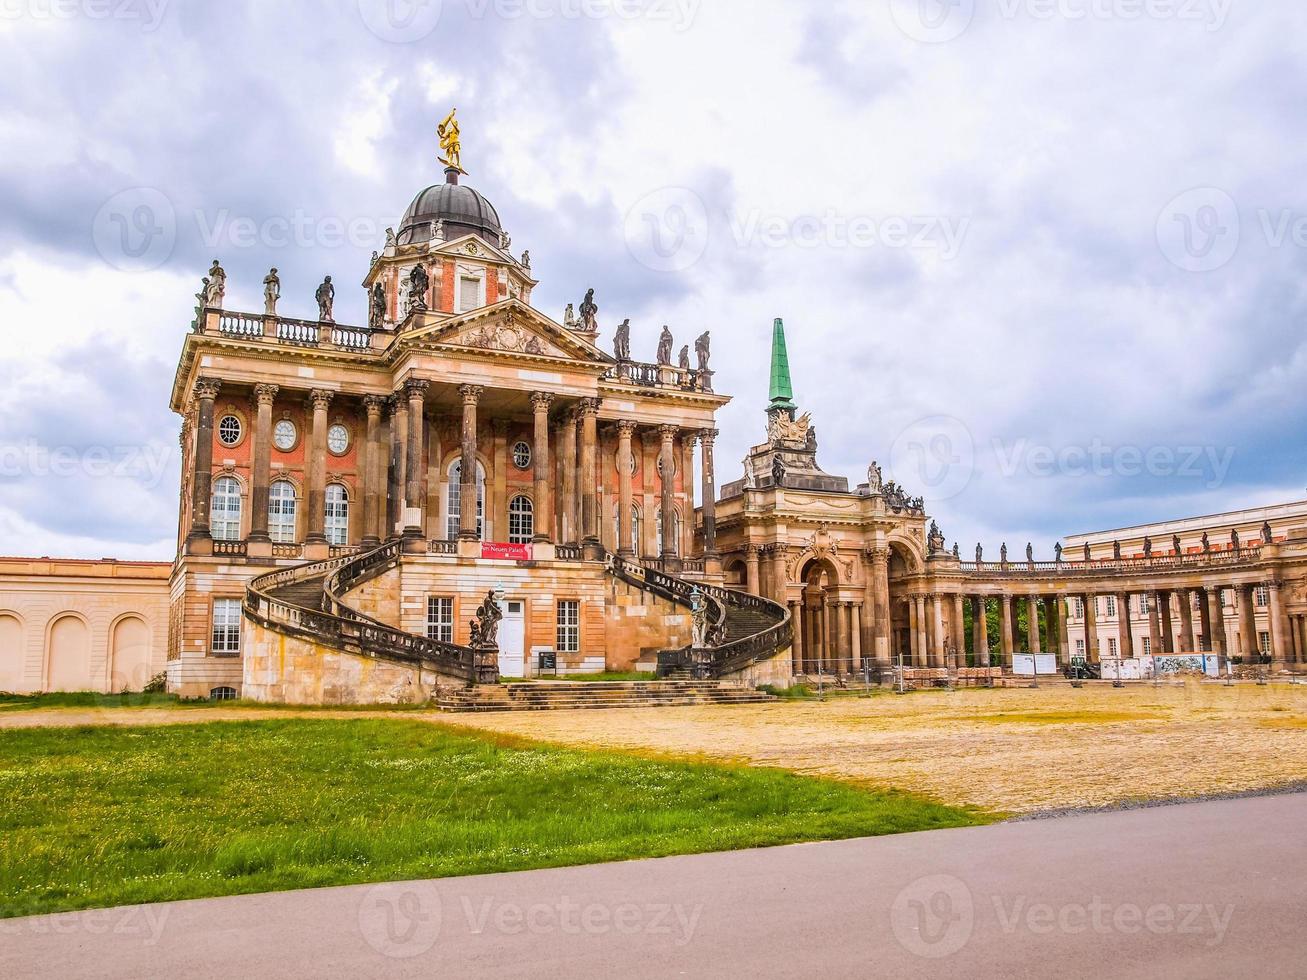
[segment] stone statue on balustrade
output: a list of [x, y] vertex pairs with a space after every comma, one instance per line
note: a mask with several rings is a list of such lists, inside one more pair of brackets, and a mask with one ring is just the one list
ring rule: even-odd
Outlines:
[[678, 356], [678, 367], [683, 370], [687, 371], [691, 370], [689, 349], [689, 345], [683, 345]]
[[579, 308], [580, 318], [578, 329], [585, 332], [596, 333], [599, 329], [597, 321], [598, 306], [594, 303], [594, 289], [589, 287]]
[[389, 251], [394, 249], [397, 244], [396, 234], [392, 227], [387, 227], [385, 230], [385, 243], [384, 248]]
[[371, 292], [369, 302], [369, 327], [374, 330], [379, 330], [383, 328], [386, 310], [386, 300], [384, 288], [380, 282], [375, 282]]
[[504, 615], [496, 599], [494, 590], [489, 590], [485, 599], [477, 609], [474, 619], [470, 621], [471, 629], [471, 637], [470, 646], [477, 648], [486, 648], [497, 647], [498, 626]]
[[520, 263], [525, 270], [530, 271], [531, 266], [530, 251], [528, 250], [524, 250], [521, 257]]
[[1008, 562], [1008, 548], [1005, 541], [1003, 542], [1000, 551], [1000, 562], [1005, 566]]
[[315, 297], [319, 310], [319, 321], [324, 322], [334, 322], [333, 312], [335, 289], [329, 274], [315, 291]]
[[1090, 544], [1086, 543], [1083, 550], [1083, 558], [1084, 562], [1089, 563], [1092, 559]]
[[1026, 549], [1026, 558], [1027, 562], [1033, 564], [1034, 559], [1033, 550], [1033, 544], [1028, 542]]
[[1201, 541], [1203, 553], [1206, 555], [1211, 553], [1211, 546], [1208, 533], [1204, 531]]
[[1241, 547], [1241, 541], [1239, 533], [1237, 529], [1233, 529], [1231, 536], [1231, 545], [1234, 552], [1239, 552]]
[[873, 460], [868, 468], [867, 475], [868, 486], [870, 494], [875, 495], [880, 494], [883, 488], [883, 475], [882, 470], [877, 461]]
[[200, 291], [194, 294], [197, 302], [195, 309], [195, 319], [192, 325], [195, 330], [201, 329], [203, 320], [204, 310], [208, 303], [209, 283], [208, 276], [202, 278], [202, 283]]
[[710, 331], [706, 331], [695, 340], [695, 348], [699, 373], [709, 371], [710, 349]]
[[1262, 525], [1261, 534], [1262, 543], [1268, 545], [1273, 543], [1273, 532], [1268, 520]]
[[429, 275], [421, 262], [412, 267], [408, 278], [409, 312], [421, 312], [428, 310], [427, 296], [430, 284]]
[[1122, 557], [1121, 545], [1119, 540], [1113, 542], [1113, 556], [1114, 560], [1119, 562]]
[[1055, 555], [1055, 561], [1060, 564], [1063, 558], [1063, 547], [1061, 543], [1057, 542], [1054, 549]]
[[672, 350], [674, 343], [674, 338], [668, 326], [664, 324], [659, 338], [656, 355], [656, 364], [663, 366], [670, 366], [672, 362]]
[[1153, 547], [1151, 537], [1146, 536], [1143, 543], [1143, 552], [1145, 559], [1151, 559], [1153, 552]]
[[265, 316], [276, 316], [276, 306], [281, 294], [281, 286], [277, 268], [273, 267], [263, 281], [265, 306]]
[[576, 329], [578, 325], [574, 309], [573, 303], [568, 303], [565, 308], [563, 320], [563, 325], [570, 330]]
[[627, 317], [617, 327], [614, 337], [614, 356], [619, 361], [630, 361], [630, 321]]
[[983, 548], [982, 544], [978, 542], [975, 551], [975, 560], [978, 565], [983, 562]]
[[928, 553], [932, 555], [936, 555], [941, 553], [945, 550], [946, 544], [945, 538], [940, 529], [936, 521], [932, 520], [930, 526], [928, 537]]
[[206, 307], [220, 309], [222, 308], [225, 295], [226, 272], [215, 257], [208, 273], [205, 301]]
[[952, 552], [955, 560], [960, 560], [960, 547], [959, 543], [955, 541]]
[[1181, 540], [1178, 534], [1174, 534], [1172, 540], [1173, 552], [1175, 556], [1179, 557], [1183, 554]]

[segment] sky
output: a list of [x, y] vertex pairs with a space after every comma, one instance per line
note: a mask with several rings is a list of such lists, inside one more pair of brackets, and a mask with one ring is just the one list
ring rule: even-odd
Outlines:
[[681, 344], [710, 329], [717, 389], [735, 398], [719, 415], [718, 484], [737, 478], [748, 447], [763, 440], [771, 321], [785, 319], [796, 400], [817, 427], [822, 468], [861, 483], [872, 460], [915, 495], [963, 551], [1032, 542], [1042, 557], [1062, 535], [1306, 497], [1307, 151], [1300, 110], [1307, 96], [1307, 6], [1293, 0], [777, 0], [342, 0], [309, 4], [192, 0], [0, 0], [0, 520], [0, 554], [171, 559], [179, 490], [178, 420], [167, 404], [203, 271], [218, 256], [228, 272], [227, 308], [259, 311], [263, 275], [279, 267], [285, 315], [313, 316], [316, 283], [333, 275], [338, 321], [363, 323], [367, 259], [419, 189], [441, 180], [434, 124], [457, 105], [467, 179], [496, 205], [515, 249], [530, 248], [537, 306], [555, 318], [593, 286], [604, 338], [629, 316], [635, 355], [651, 361], [664, 322]]

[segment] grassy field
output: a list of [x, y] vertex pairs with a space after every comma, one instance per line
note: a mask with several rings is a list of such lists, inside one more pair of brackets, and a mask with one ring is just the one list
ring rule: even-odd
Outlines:
[[975, 824], [994, 819], [985, 813], [765, 768], [653, 759], [635, 754], [544, 746], [396, 717], [392, 720], [297, 718], [142, 727], [14, 728], [0, 737], [0, 916], [313, 886], [513, 870]]

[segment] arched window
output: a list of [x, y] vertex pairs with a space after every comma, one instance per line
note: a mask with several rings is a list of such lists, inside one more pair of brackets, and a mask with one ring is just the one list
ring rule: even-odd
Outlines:
[[524, 495], [517, 495], [510, 500], [508, 516], [509, 524], [509, 542], [518, 544], [529, 543], [534, 535], [534, 528], [533, 505], [532, 500]]
[[224, 476], [214, 482], [211, 506], [211, 535], [214, 540], [229, 541], [239, 540], [241, 527], [241, 502], [240, 485], [234, 477]]
[[342, 546], [348, 543], [348, 497], [347, 490], [343, 485], [334, 483], [326, 486], [325, 499], [325, 534], [330, 545]]
[[[446, 507], [447, 539], [452, 540], [457, 539], [460, 528], [461, 486], [461, 459], [456, 459], [450, 466], [447, 472]], [[479, 461], [476, 466], [476, 527], [478, 539], [483, 539], [483, 523], [485, 476], [483, 467]]]
[[[632, 503], [631, 510], [631, 535], [629, 546], [632, 552], [639, 554], [640, 548], [640, 516], [638, 507]], [[614, 505], [613, 518], [614, 522], [613, 538], [619, 549], [623, 546], [621, 539], [620, 514], [620, 502]]]
[[296, 496], [293, 484], [285, 480], [279, 480], [272, 483], [269, 488], [268, 511], [268, 529], [272, 541], [278, 543], [291, 543], [295, 541], [296, 533]]

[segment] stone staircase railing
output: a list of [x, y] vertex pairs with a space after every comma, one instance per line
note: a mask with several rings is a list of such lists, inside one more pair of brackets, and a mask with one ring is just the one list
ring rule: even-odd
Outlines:
[[[399, 542], [389, 542], [369, 551], [281, 569], [255, 578], [248, 583], [244, 604], [245, 613], [254, 621], [275, 632], [300, 637], [346, 653], [426, 669], [470, 684], [498, 682], [497, 658], [491, 654], [400, 630], [353, 610], [342, 601], [343, 594], [396, 566], [399, 561]], [[322, 583], [322, 609], [312, 609], [277, 593], [320, 579]]]
[[[717, 678], [740, 671], [775, 656], [792, 643], [793, 625], [787, 608], [768, 599], [722, 587], [688, 581], [609, 552], [604, 559], [608, 572], [619, 580], [689, 609], [696, 591], [707, 603], [709, 645], [703, 648], [687, 647], [662, 652], [659, 659], [659, 672], [683, 668], [700, 677]], [[734, 614], [745, 612], [762, 615], [771, 620], [771, 625], [761, 631], [723, 642], [713, 640], [727, 635]]]

